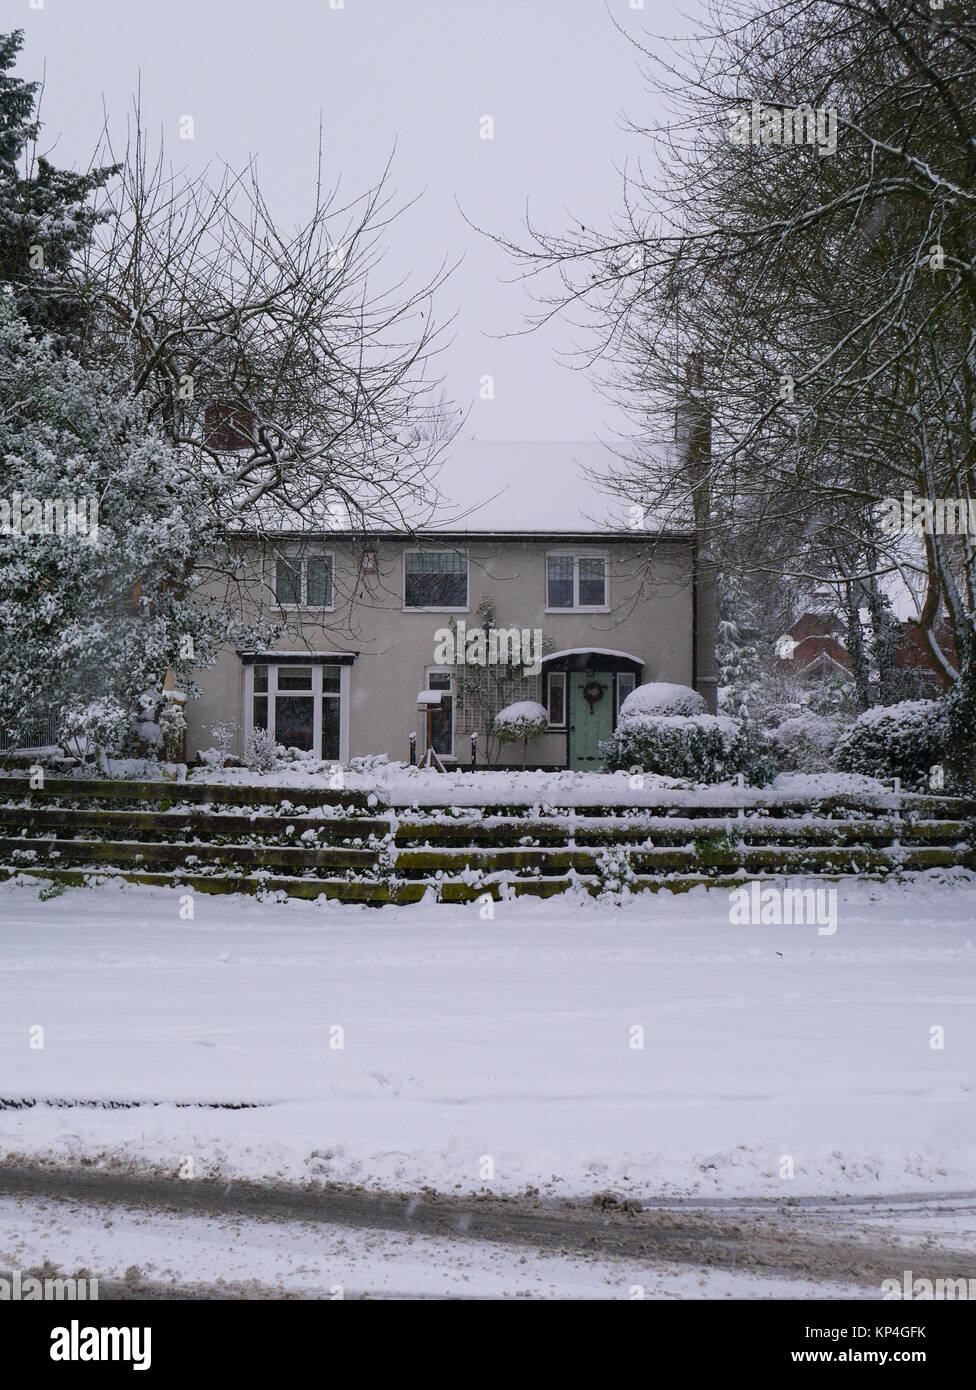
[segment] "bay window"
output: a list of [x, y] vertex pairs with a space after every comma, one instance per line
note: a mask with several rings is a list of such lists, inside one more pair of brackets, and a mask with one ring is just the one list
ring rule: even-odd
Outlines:
[[325, 760], [339, 760], [342, 723], [342, 669], [339, 665], [259, 662], [251, 666], [250, 729], [265, 729], [279, 744], [309, 752]]

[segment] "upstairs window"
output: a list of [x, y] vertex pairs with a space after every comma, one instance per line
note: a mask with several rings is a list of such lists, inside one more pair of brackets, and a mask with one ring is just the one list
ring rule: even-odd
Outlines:
[[607, 564], [605, 556], [566, 554], [547, 555], [547, 592], [546, 607], [550, 610], [607, 609]]
[[455, 609], [466, 610], [468, 606], [468, 568], [466, 555], [455, 552], [409, 551], [405, 555], [404, 607], [420, 609]]
[[547, 608], [574, 608], [574, 558], [570, 556], [548, 556], [548, 583]]
[[328, 609], [333, 607], [333, 556], [287, 556], [278, 558], [275, 565], [275, 595], [278, 605], [283, 608], [300, 608]]

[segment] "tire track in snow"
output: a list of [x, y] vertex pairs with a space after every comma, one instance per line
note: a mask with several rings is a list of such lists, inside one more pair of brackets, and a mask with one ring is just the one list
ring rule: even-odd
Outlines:
[[[817, 1205], [785, 1205], [782, 1199], [721, 1199], [722, 1207], [697, 1200], [661, 1202], [633, 1212], [612, 1204], [603, 1209], [580, 1202], [494, 1196], [455, 1198], [431, 1192], [418, 1196], [330, 1186], [273, 1186], [243, 1182], [35, 1166], [0, 1168], [0, 1195], [48, 1198], [164, 1210], [177, 1213], [254, 1218], [279, 1223], [307, 1223], [485, 1241], [564, 1254], [726, 1270], [785, 1279], [795, 1278], [875, 1287], [880, 1298], [882, 1281], [910, 1267], [917, 1278], [976, 1278], [976, 1258], [970, 1253], [900, 1243], [896, 1245], [845, 1236], [841, 1219], [846, 1207], [862, 1210], [856, 1202], [827, 1206], [822, 1199], [809, 1199]], [[889, 1208], [900, 1201], [918, 1205], [917, 1196], [871, 1199], [871, 1209]], [[972, 1199], [976, 1194], [954, 1194], [954, 1200]]]

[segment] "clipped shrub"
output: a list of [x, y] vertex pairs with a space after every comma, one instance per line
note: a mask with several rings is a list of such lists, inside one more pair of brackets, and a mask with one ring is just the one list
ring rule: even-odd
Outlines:
[[522, 701], [510, 705], [499, 711], [494, 720], [494, 731], [500, 742], [514, 742], [521, 741], [523, 745], [523, 754], [522, 765], [524, 770], [526, 763], [527, 743], [530, 738], [534, 738], [546, 732], [548, 725], [548, 717], [544, 706], [533, 701]]
[[627, 717], [640, 716], [694, 716], [707, 713], [706, 702], [699, 693], [684, 685], [662, 682], [653, 682], [636, 687], [623, 701], [620, 708], [620, 723]]
[[838, 771], [856, 773], [885, 780], [898, 777], [906, 788], [920, 790], [928, 789], [930, 769], [938, 765], [945, 766], [949, 760], [948, 730], [945, 718], [945, 702], [941, 700], [908, 700], [889, 706], [876, 706], [863, 712], [841, 736], [834, 747], [834, 764]]
[[723, 782], [741, 772], [752, 783], [768, 782], [775, 769], [770, 751], [754, 725], [727, 717], [704, 714], [678, 716], [624, 715], [623, 708], [614, 736], [600, 745], [604, 771], [629, 770], [636, 766], [647, 772], [702, 783]]

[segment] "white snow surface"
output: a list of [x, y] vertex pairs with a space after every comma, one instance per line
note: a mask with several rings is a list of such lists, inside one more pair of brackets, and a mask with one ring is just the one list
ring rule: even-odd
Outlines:
[[541, 726], [544, 731], [548, 721], [547, 711], [540, 703], [532, 701], [520, 701], [507, 706], [496, 715], [494, 720], [495, 728], [517, 731], [521, 738], [523, 732]]
[[[596, 439], [579, 441], [485, 440], [459, 434], [440, 453], [433, 471], [425, 468], [426, 486], [414, 487], [421, 459], [411, 457], [395, 504], [365, 486], [356, 497], [323, 496], [318, 504], [304, 508], [302, 519], [284, 513], [267, 497], [255, 508], [255, 520], [266, 530], [327, 530], [339, 535], [367, 531], [402, 533], [406, 524], [421, 534], [538, 534], [540, 538], [606, 532], [626, 533], [637, 544], [650, 533], [661, 531], [690, 538], [694, 519], [676, 506], [638, 507], [617, 494], [613, 481], [627, 465], [618, 450]], [[647, 442], [642, 452], [651, 447], [662, 460], [674, 450], [671, 442]]]
[[626, 696], [620, 707], [620, 717], [647, 716], [694, 716], [707, 713], [706, 703], [701, 695], [690, 687], [666, 682], [650, 682], [637, 687]]
[[456, 439], [445, 449], [436, 483], [441, 499], [436, 522], [446, 530], [488, 531], [496, 533], [535, 532], [548, 536], [576, 532], [629, 531], [639, 543], [642, 533], [661, 530], [689, 533], [689, 520], [661, 507], [649, 513], [635, 532], [633, 508], [606, 487], [623, 462], [616, 450], [598, 441], [503, 441]]
[[622, 1259], [512, 1248], [493, 1242], [357, 1229], [322, 1224], [178, 1213], [53, 1200], [0, 1198], [0, 1276], [14, 1269], [26, 1270], [46, 1262], [66, 1274], [84, 1268], [103, 1280], [148, 1282], [168, 1290], [200, 1285], [238, 1296], [303, 1297], [335, 1300], [365, 1297], [432, 1297], [634, 1299], [638, 1288], [646, 1299], [689, 1298], [866, 1299], [875, 1292], [860, 1286], [768, 1277], [723, 1270], [678, 1268]]
[[[693, 785], [679, 779], [645, 772], [642, 787], [633, 786], [627, 771], [606, 774], [564, 770], [553, 772], [494, 769], [475, 772], [457, 771], [445, 774], [371, 757], [366, 768], [344, 771], [344, 787], [376, 796], [378, 806], [444, 805], [472, 807], [506, 804], [530, 807], [560, 806], [649, 807], [768, 806], [787, 798], [815, 800], [836, 795], [857, 796], [870, 806], [893, 808], [913, 801], [910, 793], [895, 794], [889, 784], [855, 773], [780, 774], [768, 788], [739, 787], [736, 783]], [[264, 773], [245, 768], [202, 768], [191, 773], [187, 780], [217, 785], [255, 785], [294, 789], [328, 787], [335, 764], [301, 758]]]
[[[894, 792], [891, 784], [865, 775], [829, 772], [779, 774], [769, 786], [757, 788], [728, 783], [700, 784], [644, 772], [642, 787], [632, 786], [629, 772], [595, 773], [565, 769], [557, 771], [527, 771], [499, 768], [441, 773], [408, 765], [379, 754], [353, 760], [352, 766], [344, 770], [343, 787], [375, 795], [375, 806], [448, 805], [465, 808], [504, 804], [530, 807], [567, 806], [649, 808], [656, 807], [771, 806], [785, 798], [814, 801], [831, 796], [858, 797], [866, 807], [893, 810], [919, 799], [905, 791]], [[297, 751], [291, 760], [281, 759], [269, 772], [243, 767], [206, 766], [187, 771], [183, 765], [160, 764], [157, 780], [182, 781], [220, 785], [262, 786], [273, 789], [334, 788], [335, 762], [319, 760]], [[75, 769], [70, 775], [88, 778], [102, 775], [91, 767]], [[23, 777], [23, 768], [0, 769], [0, 776]], [[720, 727], [734, 728], [736, 721], [719, 717]]]
[[[644, 894], [615, 905], [570, 897], [498, 903], [487, 921], [478, 905], [384, 907], [193, 895], [194, 920], [180, 919], [187, 900], [179, 891], [113, 883], [39, 901], [37, 880], [0, 884], [0, 1072], [5, 1100], [146, 1103], [132, 1109], [48, 1105], [0, 1109], [0, 1153], [72, 1164], [87, 1159], [175, 1174], [189, 1155], [199, 1174], [345, 1182], [395, 1190], [496, 1191], [586, 1197], [609, 1187], [632, 1195], [772, 1195], [944, 1191], [972, 1186], [976, 1159], [976, 876], [961, 872], [839, 887], [836, 935], [820, 937], [815, 926], [731, 926], [726, 890]], [[932, 1048], [933, 1028], [944, 1029], [944, 1048]], [[43, 1028], [43, 1049], [29, 1044], [37, 1025]], [[796, 1176], [780, 1177], [787, 1155]]]

